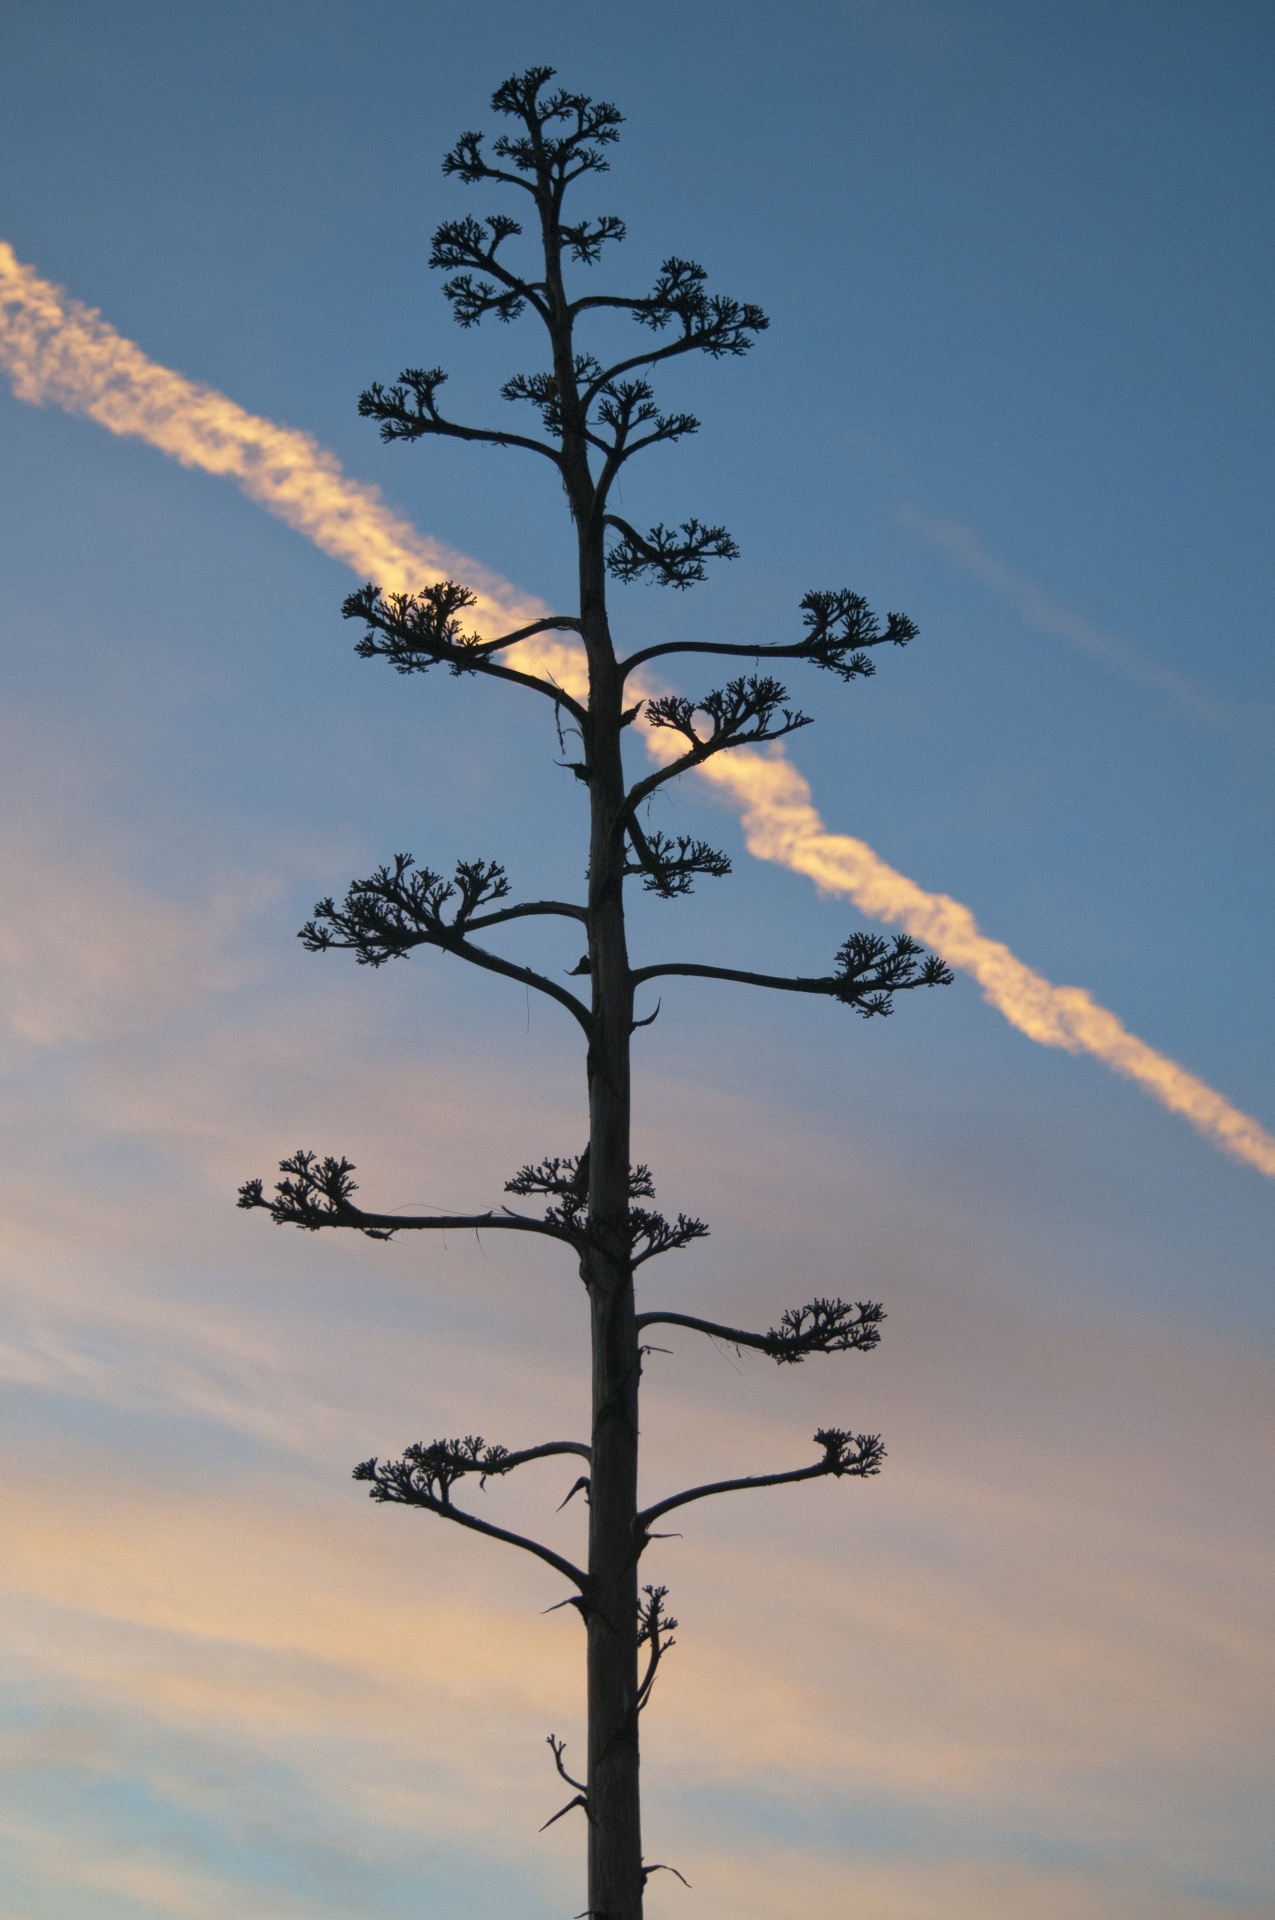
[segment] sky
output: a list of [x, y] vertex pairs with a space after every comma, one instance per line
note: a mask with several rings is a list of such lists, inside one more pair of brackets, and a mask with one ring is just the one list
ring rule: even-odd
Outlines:
[[[647, 1852], [684, 1872], [651, 1880], [650, 1914], [715, 1920], [1255, 1920], [1275, 1915], [1271, 1709], [1272, 1045], [1271, 279], [1272, 21], [1250, 4], [705, 4], [378, 0], [203, 6], [0, 0], [0, 630], [3, 634], [0, 1047], [3, 1478], [0, 1920], [546, 1920], [579, 1910], [581, 1833], [561, 1821], [546, 1735], [583, 1744], [580, 1632], [548, 1570], [366, 1501], [349, 1468], [446, 1432], [526, 1446], [586, 1421], [583, 1295], [554, 1251], [462, 1236], [384, 1246], [282, 1232], [234, 1207], [235, 1188], [302, 1144], [350, 1155], [369, 1205], [482, 1209], [523, 1161], [580, 1148], [584, 1068], [574, 1028], [512, 986], [425, 956], [369, 974], [294, 939], [314, 902], [401, 849], [433, 864], [496, 857], [530, 898], [581, 886], [584, 814], [548, 718], [510, 691], [358, 661], [339, 603], [373, 567], [465, 565], [492, 605], [562, 604], [574, 552], [562, 494], [513, 452], [381, 445], [355, 399], [406, 365], [448, 365], [456, 413], [500, 419], [500, 382], [537, 359], [528, 325], [457, 331], [426, 262], [435, 224], [482, 207], [437, 164], [507, 74], [541, 62], [626, 114], [623, 139], [589, 204], [629, 225], [601, 280], [642, 291], [673, 252], [772, 317], [750, 356], [670, 371], [660, 393], [704, 426], [624, 481], [629, 518], [724, 521], [742, 552], [690, 595], [615, 588], [617, 638], [792, 636], [809, 588], [850, 585], [922, 630], [866, 684], [791, 677], [815, 724], [737, 786], [683, 783], [664, 824], [726, 847], [735, 871], [682, 904], [634, 901], [636, 952], [797, 973], [824, 971], [849, 930], [913, 927], [950, 939], [957, 983], [868, 1024], [825, 1004], [683, 982], [639, 1038], [636, 1141], [666, 1207], [704, 1215], [711, 1238], [647, 1271], [643, 1301], [759, 1327], [816, 1292], [885, 1300], [882, 1349], [789, 1369], [679, 1338], [646, 1374], [644, 1486], [804, 1464], [817, 1425], [882, 1431], [889, 1456], [879, 1479], [703, 1504], [652, 1564], [682, 1622], [644, 1729]], [[550, 1462], [483, 1505], [576, 1551], [581, 1521]], [[540, 933], [520, 949], [547, 967], [577, 956]]]

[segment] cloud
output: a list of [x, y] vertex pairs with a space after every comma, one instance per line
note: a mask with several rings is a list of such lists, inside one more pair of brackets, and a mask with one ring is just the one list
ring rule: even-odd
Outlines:
[[[1108, 1372], [1126, 1379], [1084, 1436], [1094, 1471], [1080, 1474], [1068, 1432], [1042, 1472], [1037, 1416], [1094, 1353], [1095, 1328], [1042, 1340], [976, 1313], [954, 1317], [893, 1423], [890, 1487], [816, 1488], [792, 1505], [760, 1495], [707, 1507], [659, 1552], [651, 1574], [671, 1581], [682, 1628], [646, 1732], [650, 1830], [660, 1856], [684, 1867], [708, 1913], [750, 1919], [797, 1910], [872, 1914], [871, 1888], [887, 1913], [1003, 1914], [1208, 1915], [1252, 1911], [1268, 1733], [1263, 1717], [1270, 1555], [1262, 1541], [1197, 1525], [1199, 1503], [1259, 1472], [1250, 1423], [1260, 1372], [1192, 1339], [1100, 1342]], [[20, 1727], [0, 1749], [17, 1775], [144, 1779], [160, 1802], [232, 1831], [250, 1817], [285, 1859], [315, 1824], [346, 1863], [407, 1836], [440, 1833], [491, 1858], [512, 1860], [556, 1803], [536, 1760], [548, 1730], [579, 1738], [578, 1622], [538, 1611], [560, 1595], [551, 1575], [423, 1517], [387, 1511], [277, 1455], [259, 1457], [247, 1478], [216, 1443], [97, 1447], [89, 1457], [71, 1428], [54, 1440], [20, 1433], [4, 1449], [5, 1566], [0, 1573], [11, 1681], [36, 1684], [56, 1740], [33, 1749]], [[798, 1426], [737, 1385], [732, 1414], [662, 1388], [647, 1407], [648, 1484], [665, 1485], [679, 1454], [762, 1462], [788, 1453]], [[991, 1451], [971, 1424], [955, 1449], [941, 1429], [961, 1420], [960, 1395], [939, 1409], [944, 1379], [965, 1378], [972, 1406], [988, 1332], [998, 1347], [988, 1372], [1015, 1365], [1032, 1415]], [[525, 1359], [497, 1380], [512, 1425], [556, 1387]], [[1165, 1488], [1165, 1457], [1210, 1408], [1208, 1467]], [[1222, 1833], [1232, 1887], [1226, 1899], [1184, 1892], [1216, 1862]], [[482, 1497], [552, 1505], [557, 1483]], [[371, 1366], [346, 1383], [368, 1409], [381, 1391]], [[422, 1393], [455, 1359], [433, 1353], [419, 1370]], [[130, 1853], [126, 1801], [112, 1815], [121, 1859]], [[574, 1859], [571, 1837], [544, 1843], [547, 1863]], [[861, 1909], [822, 1896], [846, 1875]], [[1131, 1417], [1146, 1445], [1142, 1460], [1126, 1444]], [[159, 1862], [182, 1878], [175, 1842]], [[922, 1447], [917, 1410], [934, 1428]]]
[[[451, 572], [479, 592], [476, 625], [488, 634], [535, 619], [547, 610], [478, 564], [428, 539], [390, 511], [375, 488], [348, 479], [335, 459], [309, 436], [248, 413], [224, 396], [156, 364], [88, 309], [17, 260], [8, 244], [0, 242], [0, 359], [19, 397], [38, 405], [50, 400], [117, 433], [141, 438], [184, 463], [233, 478], [243, 491], [331, 554], [385, 586], [409, 590]], [[900, 876], [861, 841], [829, 832], [812, 804], [811, 790], [780, 750], [770, 755], [734, 753], [711, 763], [704, 774], [742, 807], [749, 851], [812, 878], [823, 890], [848, 895], [867, 913], [935, 944], [949, 964], [976, 977], [986, 997], [1017, 1029], [1042, 1045], [1088, 1054], [1133, 1082], [1231, 1156], [1275, 1178], [1275, 1137], [1184, 1068], [1133, 1035], [1083, 988], [1054, 986], [980, 931], [969, 908]], [[984, 552], [968, 529], [917, 519], [933, 537], [1032, 611], [1031, 617], [1107, 658], [1121, 646], [1058, 606]], [[583, 685], [579, 649], [539, 639], [520, 656], [574, 689]], [[1202, 700], [1179, 676], [1145, 662], [1137, 671], [1182, 699]]]
[[1020, 1031], [1041, 1045], [1089, 1055], [1133, 1082], [1233, 1158], [1275, 1178], [1275, 1137], [1185, 1068], [1139, 1039], [1082, 987], [1056, 986], [1017, 958], [1006, 945], [983, 934], [969, 909], [946, 895], [929, 892], [894, 870], [861, 840], [829, 831], [815, 808], [808, 783], [784, 756], [741, 749], [710, 762], [702, 774], [740, 805], [747, 847], [754, 855], [810, 877], [823, 892], [847, 896], [872, 917], [900, 927], [935, 947], [949, 964], [978, 980], [986, 1000]]
[[500, 622], [518, 621], [529, 601], [496, 576], [419, 532], [386, 505], [377, 487], [351, 480], [334, 457], [307, 434], [250, 414], [221, 393], [154, 362], [89, 308], [17, 260], [10, 245], [0, 241], [0, 360], [18, 398], [39, 405], [50, 401], [121, 436], [139, 438], [185, 465], [234, 480], [244, 493], [332, 556], [388, 586], [410, 591], [464, 567], [466, 581], [478, 592], [480, 616]]
[[906, 529], [947, 553], [963, 571], [984, 582], [1009, 601], [1028, 622], [1039, 630], [1062, 638], [1134, 681], [1160, 691], [1191, 716], [1219, 726], [1231, 726], [1244, 715], [1228, 703], [1201, 691], [1187, 678], [1128, 641], [1098, 627], [991, 554], [971, 527], [952, 519], [925, 514], [907, 504], [896, 510], [896, 517]]

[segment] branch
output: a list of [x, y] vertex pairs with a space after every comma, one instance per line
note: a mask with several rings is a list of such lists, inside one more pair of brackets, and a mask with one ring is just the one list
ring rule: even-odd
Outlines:
[[[739, 558], [739, 548], [723, 526], [706, 526], [693, 519], [681, 524], [681, 538], [660, 523], [644, 536], [618, 515], [606, 514], [604, 524], [620, 533], [622, 539], [608, 553], [606, 563], [609, 571], [621, 581], [630, 582], [649, 574], [659, 583], [683, 590], [706, 578], [705, 559], [716, 557], [730, 559]], [[660, 438], [679, 437], [672, 433], [656, 433], [635, 444], [632, 453]]]
[[588, 1792], [585, 1784], [577, 1780], [566, 1771], [563, 1759], [566, 1743], [552, 1734], [546, 1738], [553, 1753], [556, 1770], [561, 1778], [569, 1785], [582, 1793]]
[[497, 259], [497, 250], [505, 239], [523, 232], [519, 222], [499, 213], [484, 223], [469, 217], [442, 223], [434, 233], [429, 266], [442, 269], [473, 268], [492, 274], [504, 289], [503, 293], [487, 281], [474, 282], [471, 272], [460, 272], [443, 285], [443, 293], [452, 305], [454, 317], [466, 329], [494, 311], [504, 323], [515, 319], [529, 303], [547, 324], [550, 317], [546, 286], [541, 282], [528, 282], [504, 267]]
[[648, 1702], [660, 1661], [665, 1653], [676, 1644], [672, 1636], [679, 1623], [676, 1618], [665, 1614], [663, 1605], [669, 1591], [665, 1586], [646, 1585], [638, 1604], [638, 1647], [649, 1646], [648, 1665], [636, 1693], [634, 1711], [639, 1714]]
[[400, 374], [399, 381], [388, 388], [376, 381], [358, 397], [359, 416], [379, 420], [383, 441], [412, 440], [432, 435], [505, 447], [518, 447], [539, 453], [561, 468], [560, 451], [532, 438], [499, 430], [468, 427], [449, 420], [439, 412], [434, 395], [448, 377], [441, 367], [427, 370], [408, 368]]
[[378, 1502], [416, 1505], [485, 1535], [519, 1547], [546, 1562], [585, 1592], [588, 1576], [555, 1551], [531, 1539], [492, 1524], [451, 1505], [450, 1489], [456, 1480], [472, 1472], [484, 1478], [501, 1474], [528, 1459], [552, 1453], [581, 1452], [581, 1443], [554, 1443], [513, 1456], [500, 1447], [487, 1448], [481, 1438], [468, 1437], [463, 1441], [442, 1441], [408, 1447], [399, 1461], [381, 1463], [374, 1457], [355, 1467], [353, 1478], [370, 1482], [370, 1496]]
[[918, 627], [905, 615], [890, 611], [884, 629], [862, 596], [847, 590], [808, 593], [800, 603], [808, 630], [804, 638], [787, 646], [758, 646], [746, 643], [672, 642], [655, 644], [636, 653], [623, 663], [624, 674], [654, 658], [669, 654], [690, 653], [769, 659], [800, 659], [837, 673], [846, 681], [873, 676], [876, 667], [863, 650], [888, 643], [901, 647], [917, 636]]
[[[475, 918], [481, 907], [508, 894], [508, 880], [498, 863], [458, 862], [451, 882], [426, 868], [416, 868], [413, 857], [401, 854], [366, 878], [352, 883], [339, 910], [330, 896], [316, 903], [315, 916], [298, 933], [309, 951], [352, 950], [359, 964], [377, 967], [422, 945], [432, 946], [536, 989], [555, 1000], [575, 1017], [587, 1035], [593, 1030], [590, 1011], [574, 994], [545, 976], [474, 945], [465, 936], [477, 926], [498, 924], [521, 915], [518, 908], [502, 909], [496, 914]], [[584, 911], [569, 903], [531, 902], [524, 911], [580, 919]], [[450, 920], [443, 913], [453, 898], [457, 902]]]
[[865, 1018], [890, 1015], [895, 992], [953, 983], [954, 976], [940, 958], [927, 952], [907, 935], [897, 935], [891, 943], [880, 936], [856, 932], [839, 949], [837, 973], [822, 978], [786, 977], [696, 963], [662, 963], [635, 970], [631, 976], [634, 987], [654, 978], [670, 975], [717, 979], [778, 990], [825, 995], [857, 1009]]
[[625, 865], [625, 876], [642, 875], [645, 889], [667, 900], [690, 894], [694, 876], [724, 877], [732, 871], [730, 859], [704, 841], [681, 835], [674, 840], [657, 831], [645, 834], [634, 819], [628, 821], [628, 834], [638, 861]]
[[779, 1363], [801, 1363], [809, 1354], [873, 1350], [880, 1342], [880, 1324], [886, 1315], [880, 1303], [818, 1298], [807, 1305], [783, 1312], [779, 1326], [759, 1334], [676, 1312], [652, 1311], [639, 1315], [635, 1324], [639, 1333], [652, 1325], [671, 1325], [689, 1328], [737, 1347], [761, 1351]]
[[[809, 715], [784, 707], [788, 695], [781, 683], [768, 677], [749, 676], [729, 682], [725, 688], [713, 690], [697, 701], [676, 694], [645, 701], [646, 724], [680, 733], [689, 743], [688, 751], [634, 785], [627, 796], [616, 827], [628, 826], [641, 802], [660, 787], [725, 749], [777, 740], [812, 723]], [[695, 723], [696, 714], [707, 714], [712, 726], [707, 736], [700, 733]]]
[[[558, 1201], [545, 1212], [545, 1223], [557, 1231], [592, 1242], [592, 1232], [588, 1215], [588, 1148], [580, 1157], [550, 1158], [538, 1164], [525, 1166], [506, 1184], [506, 1190], [521, 1195], [544, 1194]], [[680, 1212], [673, 1222], [655, 1210], [630, 1205], [626, 1213], [626, 1228], [631, 1263], [634, 1268], [659, 1254], [679, 1249], [709, 1234], [706, 1223]], [[654, 1188], [648, 1166], [639, 1165], [630, 1169], [629, 1199], [654, 1198]]]
[[478, 672], [534, 689], [568, 710], [579, 723], [585, 722], [584, 708], [556, 684], [496, 661], [495, 653], [542, 630], [579, 630], [579, 621], [567, 616], [554, 616], [489, 642], [463, 630], [457, 614], [477, 601], [471, 589], [445, 579], [412, 594], [384, 593], [371, 582], [347, 597], [342, 606], [343, 618], [361, 618], [368, 629], [354, 651], [362, 658], [385, 657], [399, 673], [424, 672], [432, 665], [448, 664], [455, 675]]
[[700, 1486], [672, 1496], [640, 1512], [635, 1519], [635, 1528], [641, 1537], [647, 1535], [651, 1524], [670, 1511], [697, 1500], [722, 1493], [787, 1484], [828, 1476], [872, 1477], [879, 1472], [886, 1453], [878, 1435], [852, 1435], [839, 1429], [819, 1430], [813, 1438], [824, 1450], [822, 1459], [807, 1468], [767, 1475], [743, 1477]]
[[551, 1735], [546, 1738], [553, 1753], [556, 1769], [560, 1777], [570, 1786], [576, 1789], [576, 1796], [540, 1827], [541, 1833], [577, 1806], [584, 1810], [587, 1818], [591, 1818], [587, 1788], [585, 1784], [577, 1780], [566, 1771], [562, 1758], [566, 1743]]
[[699, 264], [673, 257], [664, 262], [652, 293], [646, 297], [586, 296], [571, 304], [571, 316], [599, 307], [626, 311], [640, 323], [660, 332], [675, 320], [682, 326], [681, 336], [667, 346], [627, 358], [608, 369], [599, 382], [612, 379], [627, 371], [690, 351], [703, 351], [715, 358], [741, 355], [750, 349], [753, 336], [767, 329], [769, 321], [760, 307], [722, 295], [710, 295], [704, 290], [708, 275]]
[[494, 653], [542, 632], [551, 631], [572, 631], [578, 634], [582, 632], [582, 624], [577, 616], [551, 616], [527, 625], [494, 640], [479, 641], [478, 646], [486, 654]]
[[329, 1226], [357, 1230], [376, 1240], [388, 1240], [398, 1231], [463, 1229], [520, 1231], [549, 1235], [580, 1249], [583, 1241], [566, 1220], [533, 1220], [507, 1209], [472, 1215], [449, 1214], [426, 1216], [370, 1213], [354, 1205], [350, 1196], [359, 1189], [351, 1177], [356, 1168], [347, 1159], [328, 1156], [322, 1159], [309, 1150], [300, 1150], [278, 1164], [284, 1178], [276, 1184], [273, 1197], [265, 1197], [263, 1179], [251, 1179], [240, 1188], [237, 1205], [247, 1210], [266, 1209], [277, 1225], [290, 1224], [312, 1232]]

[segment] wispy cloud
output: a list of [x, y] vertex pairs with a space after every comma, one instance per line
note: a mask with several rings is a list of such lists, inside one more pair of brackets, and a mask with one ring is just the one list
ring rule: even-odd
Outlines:
[[905, 528], [946, 553], [963, 571], [985, 583], [1010, 602], [1031, 626], [1075, 645], [1131, 680], [1159, 691], [1193, 717], [1218, 726], [1232, 726], [1246, 715], [1229, 703], [1201, 690], [1186, 676], [1158, 661], [1153, 655], [1124, 638], [1100, 628], [991, 553], [971, 527], [954, 519], [926, 514], [908, 503], [896, 509], [896, 518]]
[[[450, 572], [479, 592], [476, 625], [488, 634], [537, 617], [547, 609], [480, 565], [422, 535], [388, 508], [376, 488], [349, 479], [335, 458], [308, 435], [250, 414], [223, 395], [154, 363], [92, 311], [23, 264], [0, 241], [0, 359], [18, 396], [37, 405], [50, 401], [122, 435], [141, 438], [183, 463], [232, 478], [245, 493], [336, 557], [388, 587], [410, 590]], [[1126, 1077], [1233, 1157], [1275, 1178], [1275, 1137], [1183, 1067], [1133, 1035], [1083, 988], [1055, 986], [981, 931], [968, 907], [902, 877], [861, 841], [828, 831], [801, 776], [781, 752], [724, 756], [704, 770], [707, 777], [741, 807], [749, 851], [812, 878], [822, 890], [847, 895], [865, 912], [935, 944], [952, 966], [974, 975], [986, 997], [1017, 1029], [1042, 1045], [1088, 1054]], [[966, 527], [916, 516], [912, 524], [1014, 600], [1028, 617], [1214, 719], [1222, 712], [1181, 677], [1081, 619], [990, 556]], [[541, 639], [524, 654], [568, 687], [581, 687], [583, 662], [577, 649]]]

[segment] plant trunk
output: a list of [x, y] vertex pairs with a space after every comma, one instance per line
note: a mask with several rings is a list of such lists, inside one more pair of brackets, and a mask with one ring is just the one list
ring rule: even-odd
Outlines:
[[639, 1349], [637, 1337], [630, 1236], [630, 1052], [633, 1000], [624, 919], [625, 836], [620, 822], [626, 792], [621, 749], [623, 692], [606, 615], [603, 507], [592, 476], [576, 377], [571, 324], [562, 278], [557, 204], [540, 200], [555, 378], [563, 415], [563, 476], [578, 539], [581, 633], [588, 661], [590, 690], [584, 754], [590, 791], [588, 930], [593, 1019], [588, 1053], [590, 1245], [581, 1264], [591, 1313], [592, 1407], [588, 1589], [583, 1597], [587, 1638], [588, 1920], [641, 1920], [644, 1884], [641, 1843], [638, 1715], [637, 1510]]
[[589, 738], [586, 744], [591, 796], [589, 933], [594, 1022], [588, 1061], [590, 1125], [590, 1215], [593, 1243], [585, 1263], [592, 1333], [592, 1459], [587, 1611], [589, 1862], [588, 1913], [596, 1920], [641, 1920], [643, 1892], [639, 1789], [637, 1559], [638, 1390], [640, 1369], [628, 1220], [630, 1200], [630, 1048], [633, 998], [625, 934], [623, 893], [624, 835], [617, 830], [625, 792], [621, 752], [621, 689], [605, 616], [601, 540], [582, 531], [582, 610], [591, 677]]

